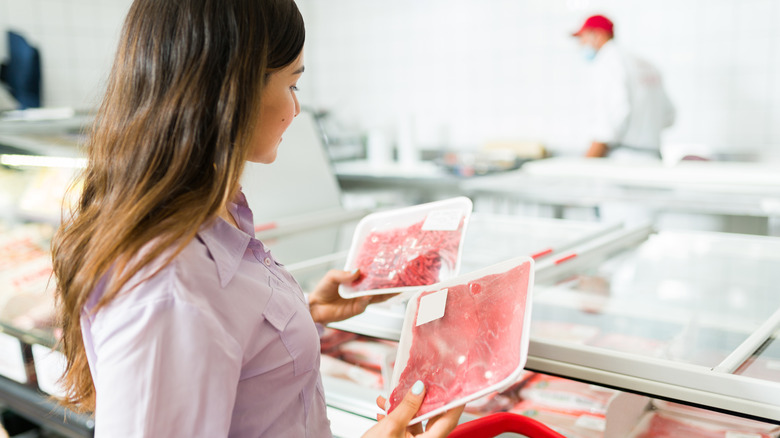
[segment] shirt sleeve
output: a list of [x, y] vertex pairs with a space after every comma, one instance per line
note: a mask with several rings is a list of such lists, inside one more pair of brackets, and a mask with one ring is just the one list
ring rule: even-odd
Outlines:
[[659, 84], [662, 101], [663, 109], [661, 110], [663, 115], [662, 127], [665, 128], [672, 126], [675, 122], [677, 114], [675, 108], [662, 84]]
[[128, 308], [112, 304], [100, 311], [92, 327], [92, 334], [95, 342], [96, 364], [93, 377], [96, 390], [95, 437], [224, 437], [228, 435], [242, 362], [241, 348], [234, 338], [228, 334], [213, 314], [190, 303], [165, 295], [150, 302], [136, 303]]

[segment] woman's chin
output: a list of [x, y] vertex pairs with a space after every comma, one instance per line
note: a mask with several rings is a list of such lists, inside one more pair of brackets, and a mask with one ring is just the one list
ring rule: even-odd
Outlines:
[[274, 150], [269, 151], [261, 155], [251, 156], [247, 159], [250, 162], [261, 164], [272, 164], [276, 160], [277, 156], [278, 146], [272, 149]]

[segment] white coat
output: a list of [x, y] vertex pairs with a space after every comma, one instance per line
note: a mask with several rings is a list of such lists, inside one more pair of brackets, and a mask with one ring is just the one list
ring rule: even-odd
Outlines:
[[660, 72], [652, 65], [646, 61], [622, 50], [614, 41], [610, 40], [603, 45], [590, 65], [591, 115], [591, 141], [606, 143], [610, 148], [610, 156], [637, 152], [652, 156], [659, 157], [661, 131], [674, 123], [675, 110], [664, 89]]

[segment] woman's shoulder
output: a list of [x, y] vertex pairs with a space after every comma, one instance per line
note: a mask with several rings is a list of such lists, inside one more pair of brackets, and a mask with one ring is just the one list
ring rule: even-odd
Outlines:
[[[118, 296], [110, 303], [126, 308], [130, 306], [147, 306], [168, 300], [187, 300], [192, 295], [179, 293], [184, 288], [196, 292], [210, 288], [213, 282], [214, 269], [202, 242], [194, 238], [179, 251], [174, 247], [164, 249], [161, 253], [139, 269], [120, 289]], [[149, 242], [134, 258], [131, 264], [139, 260], [153, 248], [153, 243]], [[102, 291], [98, 291], [98, 295], [102, 295]]]

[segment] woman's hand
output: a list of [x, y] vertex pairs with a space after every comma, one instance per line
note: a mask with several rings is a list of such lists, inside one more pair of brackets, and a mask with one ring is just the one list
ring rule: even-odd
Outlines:
[[[436, 438], [445, 437], [456, 427], [464, 407], [460, 406], [430, 419], [427, 424], [427, 430], [423, 431], [422, 424], [418, 423], [409, 428], [408, 423], [413, 419], [422, 404], [425, 393], [424, 386], [421, 381], [417, 381], [409, 391], [399, 405], [387, 416], [377, 415], [378, 423], [364, 434], [362, 438], [412, 438], [416, 437], [423, 438]], [[384, 410], [386, 400], [380, 396], [377, 400], [377, 405]]]
[[345, 299], [338, 294], [338, 288], [340, 284], [348, 284], [354, 282], [360, 275], [359, 270], [351, 271], [330, 270], [323, 278], [308, 298], [311, 316], [316, 323], [325, 324], [343, 320], [362, 313], [369, 304], [384, 301], [394, 295], [392, 294], [366, 296], [350, 299]]

